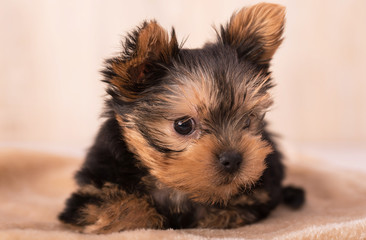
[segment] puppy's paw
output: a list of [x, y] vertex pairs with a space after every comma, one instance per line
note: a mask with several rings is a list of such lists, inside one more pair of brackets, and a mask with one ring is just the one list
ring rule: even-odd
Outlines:
[[[81, 188], [68, 200], [68, 205], [64, 212], [59, 217], [61, 221], [82, 227], [82, 232], [89, 233], [105, 233], [116, 232], [124, 230], [143, 228], [154, 228], [156, 229], [163, 228], [164, 222], [164, 218], [151, 205], [149, 197], [145, 196], [139, 196], [127, 193], [113, 184], [106, 184], [100, 189], [92, 185], [88, 185]], [[84, 199], [86, 201], [79, 201]]]
[[305, 191], [301, 188], [290, 186], [286, 186], [288, 187], [284, 187], [282, 191], [283, 197], [283, 201], [285, 204], [293, 209], [299, 209], [304, 204], [305, 200]]

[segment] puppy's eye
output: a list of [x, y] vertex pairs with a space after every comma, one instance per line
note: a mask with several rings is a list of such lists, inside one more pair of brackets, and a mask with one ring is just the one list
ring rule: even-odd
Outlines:
[[249, 117], [245, 120], [245, 124], [243, 128], [244, 129], [246, 129], [250, 127], [251, 121], [251, 117]]
[[194, 122], [193, 118], [183, 118], [181, 119], [177, 119], [174, 123], [174, 127], [175, 131], [181, 135], [188, 135], [192, 133], [194, 131], [195, 127], [195, 120]]
[[251, 124], [251, 120], [257, 116], [253, 113], [252, 113], [248, 115], [245, 120], [245, 124], [243, 128], [244, 129], [245, 129], [249, 128]]

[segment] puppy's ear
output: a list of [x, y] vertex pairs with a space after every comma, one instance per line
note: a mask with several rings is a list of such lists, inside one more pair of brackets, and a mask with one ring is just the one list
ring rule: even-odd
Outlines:
[[231, 46], [237, 50], [238, 56], [239, 58], [248, 60], [260, 65], [268, 65], [272, 57], [282, 41], [282, 35], [284, 27], [285, 17], [285, 8], [280, 5], [265, 3], [261, 3], [247, 8], [243, 8], [232, 16], [229, 23], [225, 26], [221, 26], [221, 30], [219, 34], [219, 42]]
[[108, 91], [113, 97], [126, 102], [131, 102], [140, 97], [142, 92], [149, 87], [155, 85], [159, 79], [159, 75], [163, 71], [164, 65], [169, 64], [174, 56], [178, 54], [179, 48], [175, 33], [173, 28], [170, 38], [166, 30], [161, 27], [155, 20], [149, 22], [145, 22], [128, 36], [123, 44], [124, 49], [120, 56], [106, 61], [106, 69], [102, 71], [106, 79], [105, 81], [111, 85]]

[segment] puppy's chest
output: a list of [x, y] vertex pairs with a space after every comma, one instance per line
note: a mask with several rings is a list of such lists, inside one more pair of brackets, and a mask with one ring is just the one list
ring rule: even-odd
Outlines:
[[152, 198], [153, 203], [158, 212], [165, 217], [167, 226], [167, 228], [185, 228], [194, 227], [199, 219], [205, 214], [205, 208], [203, 205], [196, 203], [189, 199], [187, 195], [180, 191], [173, 189], [167, 187], [155, 179], [149, 178], [149, 194]]
[[205, 222], [208, 218], [212, 218], [212, 214], [216, 215], [216, 214], [228, 216], [229, 220], [231, 214], [237, 215], [234, 212], [238, 211], [238, 215], [242, 210], [257, 204], [265, 204], [269, 199], [268, 193], [261, 189], [253, 189], [252, 191], [233, 196], [225, 206], [219, 204], [207, 205], [196, 202], [190, 199], [186, 193], [167, 187], [151, 176], [143, 178], [144, 183], [148, 186], [148, 192], [151, 197], [154, 206], [159, 213], [165, 217], [166, 221], [166, 228], [188, 228], [197, 227], [201, 222]]
[[161, 188], [158, 188], [152, 189], [150, 193], [154, 201], [154, 203], [158, 208], [162, 210], [167, 211], [167, 210], [172, 213], [183, 213], [191, 210], [192, 206], [192, 203], [185, 194], [179, 191], [170, 189], [165, 187]]

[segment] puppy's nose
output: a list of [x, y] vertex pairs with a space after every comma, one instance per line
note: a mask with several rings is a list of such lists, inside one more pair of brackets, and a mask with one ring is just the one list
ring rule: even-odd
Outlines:
[[230, 173], [233, 173], [238, 170], [242, 162], [242, 154], [236, 151], [225, 151], [219, 155], [219, 161], [224, 170]]

